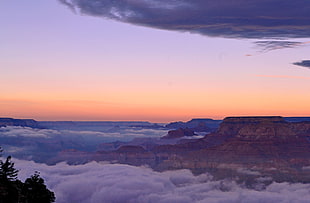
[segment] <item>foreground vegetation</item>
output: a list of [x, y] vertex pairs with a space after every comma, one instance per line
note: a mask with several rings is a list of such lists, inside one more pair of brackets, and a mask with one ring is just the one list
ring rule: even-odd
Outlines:
[[[0, 160], [0, 203], [50, 203], [55, 202], [55, 196], [52, 191], [48, 190], [44, 182], [43, 178], [40, 177], [40, 173], [36, 171], [31, 177], [26, 179], [24, 183], [17, 178], [18, 174], [18, 170], [14, 168], [14, 164], [11, 160], [11, 156], [8, 156], [5, 161]], [[0, 153], [3, 151], [0, 147]]]

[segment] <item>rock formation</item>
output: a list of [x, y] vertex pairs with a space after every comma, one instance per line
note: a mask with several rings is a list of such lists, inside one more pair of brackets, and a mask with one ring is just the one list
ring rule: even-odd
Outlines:
[[195, 118], [197, 119], [193, 119], [187, 122], [173, 122], [166, 125], [165, 127], [171, 129], [188, 128], [194, 131], [195, 132], [208, 132], [213, 131], [218, 128], [218, 127], [221, 122], [221, 120], [217, 120], [200, 118]]
[[[304, 167], [310, 166], [310, 122], [305, 122], [291, 123], [287, 122], [281, 117], [232, 117], [224, 119], [217, 132], [207, 135], [202, 139], [195, 142], [191, 143], [192, 147], [191, 150], [186, 147], [182, 148], [187, 152], [178, 153], [174, 150], [169, 151], [175, 156], [168, 156], [166, 160], [159, 165], [160, 170], [167, 168], [171, 169], [188, 168], [199, 173], [205, 171], [216, 171], [218, 175], [225, 171], [225, 174], [244, 169], [248, 171], [255, 170], [259, 174], [271, 176], [279, 181], [283, 180], [288, 181], [310, 181], [310, 171], [304, 171]], [[175, 146], [171, 149], [179, 147]]]
[[191, 137], [196, 135], [194, 131], [188, 128], [180, 128], [176, 130], [170, 130], [166, 136], [162, 137], [162, 139], [173, 139], [185, 137]]
[[[240, 180], [252, 180], [259, 177], [270, 177], [274, 180], [278, 181], [301, 182], [310, 182], [310, 122], [287, 122], [281, 117], [229, 117], [224, 119], [219, 128], [216, 132], [206, 135], [205, 138], [184, 140], [177, 144], [170, 144], [156, 145], [151, 148], [144, 148], [140, 146], [122, 146], [116, 150], [112, 151], [102, 151], [95, 153], [90, 153], [83, 155], [86, 160], [108, 161], [136, 165], [148, 165], [158, 171], [178, 169], [189, 169], [196, 173], [210, 172], [217, 178], [237, 177]], [[167, 136], [172, 138], [184, 136], [187, 130], [181, 129], [175, 131], [171, 131]]]

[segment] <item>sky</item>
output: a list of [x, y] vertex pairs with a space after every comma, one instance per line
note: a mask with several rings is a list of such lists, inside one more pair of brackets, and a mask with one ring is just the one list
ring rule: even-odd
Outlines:
[[145, 120], [155, 122], [166, 122], [178, 120], [187, 120], [197, 117], [221, 119], [228, 116], [263, 115], [310, 116], [310, 42], [310, 2], [303, 0], [236, 1], [190, 0], [122, 0], [118, 1], [100, 0], [94, 1], [74, 0], [70, 1], [62, 0], [41, 1], [37, 0], [20, 1], [16, 0], [0, 0], [0, 23], [1, 27], [0, 40], [0, 117], [29, 118], [40, 120]]

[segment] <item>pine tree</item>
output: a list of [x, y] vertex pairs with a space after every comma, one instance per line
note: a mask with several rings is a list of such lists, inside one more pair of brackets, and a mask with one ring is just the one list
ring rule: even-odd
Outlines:
[[14, 164], [11, 160], [11, 156], [8, 156], [5, 162], [0, 161], [0, 185], [1, 189], [0, 196], [0, 203], [14, 203], [18, 202], [19, 196], [19, 194], [21, 190], [19, 186], [22, 184], [21, 181], [17, 180], [18, 170], [14, 169]]
[[25, 202], [38, 203], [48, 203], [55, 202], [55, 197], [54, 193], [47, 189], [46, 185], [44, 184], [44, 180], [40, 177], [40, 173], [36, 171], [34, 175], [33, 175], [29, 178], [27, 178], [24, 184], [22, 192], [23, 196], [25, 197], [27, 201]]
[[8, 156], [5, 162], [3, 163], [1, 160], [0, 165], [0, 180], [4, 182], [8, 182], [17, 180], [18, 170], [17, 171], [14, 167], [14, 163], [11, 160], [11, 156]]

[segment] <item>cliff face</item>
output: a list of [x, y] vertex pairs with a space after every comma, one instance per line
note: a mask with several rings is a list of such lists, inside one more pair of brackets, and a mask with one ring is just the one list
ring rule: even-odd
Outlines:
[[[285, 121], [280, 117], [231, 117], [225, 119], [216, 133], [207, 135], [202, 140], [206, 143], [204, 148], [199, 147], [198, 143], [192, 143], [193, 148], [182, 154], [175, 154], [175, 156], [168, 157], [168, 159], [161, 163], [159, 169], [170, 168], [188, 168], [199, 173], [205, 171], [217, 171], [219, 174], [222, 171], [236, 171], [242, 168], [251, 170], [255, 169], [258, 174], [276, 177], [278, 181], [299, 180], [310, 182], [310, 171], [303, 170], [304, 167], [310, 166], [310, 122], [289, 123]], [[277, 175], [273, 172], [277, 170]]]
[[[270, 130], [272, 131], [273, 130], [275, 126], [283, 124], [285, 122], [282, 117], [229, 117], [224, 119], [216, 133], [220, 135], [224, 135], [235, 136], [240, 134], [238, 133], [253, 134], [260, 134], [265, 133], [266, 135], [271, 133]], [[239, 132], [242, 131], [244, 132]]]
[[310, 144], [309, 140], [310, 134], [310, 122], [290, 123], [285, 121], [280, 117], [266, 117], [250, 118], [244, 117], [246, 118], [229, 118], [225, 119], [217, 133], [219, 135], [231, 133], [227, 129], [233, 128], [233, 134], [231, 134], [231, 139], [227, 142], [217, 147], [217, 151], [226, 151], [229, 156], [233, 160], [246, 160], [245, 163], [251, 158], [254, 162], [259, 159], [264, 161], [265, 160], [278, 159], [285, 160], [297, 158], [305, 159], [305, 165], [310, 159]]
[[225, 118], [220, 127], [216, 133], [218, 135], [222, 135], [229, 136], [238, 137], [242, 139], [256, 140], [261, 139], [276, 139], [280, 140], [293, 138], [295, 136], [299, 136], [306, 135], [310, 134], [310, 122], [303, 122], [293, 123], [287, 122], [281, 117], [229, 117]]

